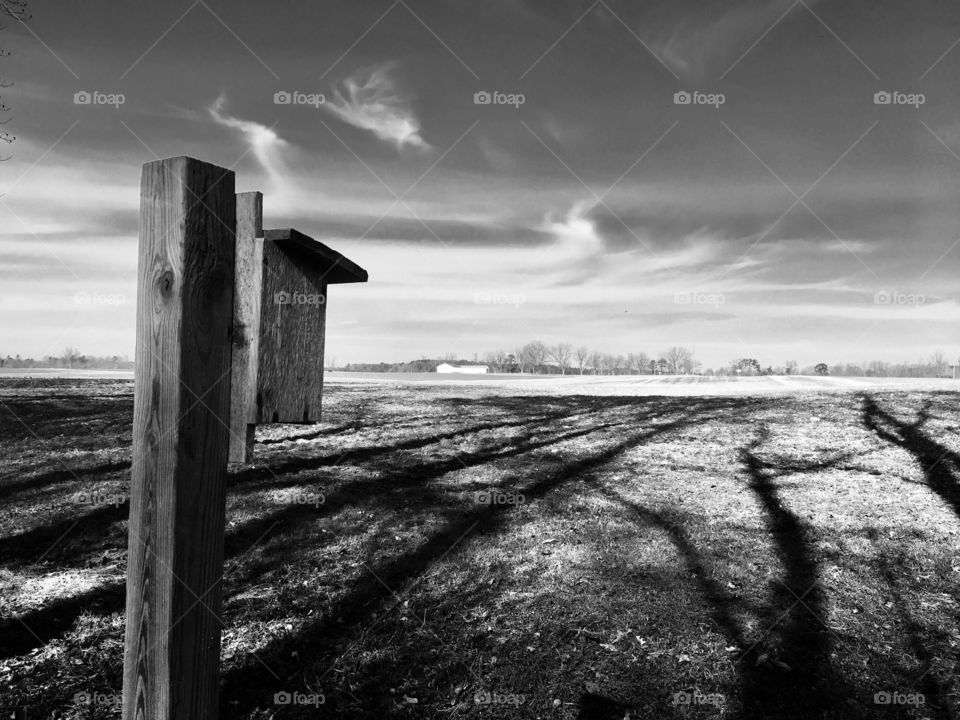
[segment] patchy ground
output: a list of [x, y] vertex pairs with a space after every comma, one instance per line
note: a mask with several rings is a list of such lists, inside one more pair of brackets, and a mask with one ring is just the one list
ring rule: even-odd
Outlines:
[[[221, 698], [223, 718], [343, 717], [348, 718], [960, 718], [957, 662], [960, 643], [960, 394], [865, 385], [745, 395], [619, 396], [609, 388], [577, 396], [530, 383], [387, 383], [374, 377], [361, 382], [329, 381], [323, 425], [261, 428], [255, 466], [229, 475]], [[29, 718], [117, 718], [122, 669], [123, 607], [133, 385], [124, 381], [0, 378], [0, 616], [0, 707], [30, 707]]]

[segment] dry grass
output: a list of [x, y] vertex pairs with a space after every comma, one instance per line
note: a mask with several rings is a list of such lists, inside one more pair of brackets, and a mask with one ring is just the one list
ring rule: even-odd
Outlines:
[[[960, 598], [960, 395], [934, 392], [795, 393], [773, 397], [665, 397], [567, 396], [508, 385], [427, 385], [331, 382], [322, 426], [272, 426], [258, 432], [257, 464], [230, 476], [224, 612], [222, 718], [312, 717], [777, 718], [958, 717], [957, 661]], [[29, 705], [42, 717], [118, 717], [109, 700], [120, 691], [126, 506], [80, 504], [79, 494], [111, 499], [127, 492], [132, 388], [128, 383], [5, 380], [0, 386], [1, 496], [8, 511], [0, 520], [0, 705]], [[873, 694], [884, 692], [924, 695], [924, 705], [877, 705]], [[278, 691], [324, 698], [320, 707], [274, 704]], [[481, 504], [477, 493], [502, 492], [498, 504]], [[99, 694], [100, 704], [74, 701], [75, 693]]]

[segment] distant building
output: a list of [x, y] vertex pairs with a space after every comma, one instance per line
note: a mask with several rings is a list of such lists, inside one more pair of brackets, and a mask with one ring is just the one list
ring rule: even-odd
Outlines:
[[488, 373], [488, 365], [454, 365], [447, 363], [440, 363], [437, 367], [436, 372], [451, 374], [455, 373], [464, 374], [484, 374]]

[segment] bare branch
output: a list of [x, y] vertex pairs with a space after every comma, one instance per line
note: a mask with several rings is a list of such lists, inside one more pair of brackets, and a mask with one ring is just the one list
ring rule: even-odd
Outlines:
[[30, 18], [27, 8], [27, 0], [0, 0], [0, 15], [6, 16], [19, 21], [24, 21]]

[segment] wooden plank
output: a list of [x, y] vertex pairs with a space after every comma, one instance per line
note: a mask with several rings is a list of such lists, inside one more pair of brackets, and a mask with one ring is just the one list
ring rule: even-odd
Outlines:
[[257, 387], [257, 423], [315, 423], [320, 421], [322, 391], [326, 296], [327, 285], [318, 272], [313, 259], [301, 253], [293, 254], [270, 239], [266, 230], [263, 255], [264, 268], [263, 275], [260, 342]]
[[321, 275], [324, 282], [328, 284], [360, 282], [367, 282], [368, 272], [341, 254], [322, 243], [291, 228], [265, 230], [265, 239], [278, 245], [292, 254], [301, 253], [310, 259], [312, 267]]
[[237, 194], [236, 258], [234, 300], [233, 362], [229, 463], [237, 464], [251, 462], [253, 453], [256, 417], [256, 399], [262, 290], [263, 258], [262, 192], [249, 192]]
[[229, 433], [230, 371], [234, 276], [235, 173], [191, 158], [177, 157], [144, 165], [141, 188], [136, 363], [122, 716], [127, 720], [207, 720], [217, 716], [225, 503], [225, 481]]

